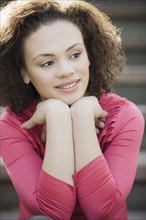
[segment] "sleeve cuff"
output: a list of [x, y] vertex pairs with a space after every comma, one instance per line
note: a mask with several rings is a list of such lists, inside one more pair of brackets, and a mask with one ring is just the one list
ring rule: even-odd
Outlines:
[[87, 196], [93, 192], [96, 191], [106, 183], [111, 180], [112, 176], [111, 171], [110, 171], [103, 154], [101, 155], [89, 163], [84, 167], [76, 173], [73, 176], [74, 181], [77, 188], [79, 198], [82, 198]]

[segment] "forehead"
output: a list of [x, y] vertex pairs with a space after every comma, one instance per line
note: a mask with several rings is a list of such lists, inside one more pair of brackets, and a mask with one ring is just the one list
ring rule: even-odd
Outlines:
[[55, 48], [68, 47], [75, 43], [83, 43], [83, 38], [80, 29], [74, 24], [68, 21], [55, 21], [54, 23], [48, 24], [43, 25], [33, 33], [25, 40], [24, 45], [24, 49], [30, 50], [43, 50], [42, 52], [48, 48], [50, 50], [54, 50]]

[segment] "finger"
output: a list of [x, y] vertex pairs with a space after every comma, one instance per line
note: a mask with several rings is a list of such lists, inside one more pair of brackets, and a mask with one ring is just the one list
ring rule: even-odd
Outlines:
[[104, 119], [108, 116], [108, 112], [104, 110], [102, 110], [100, 118], [102, 120], [106, 120]]
[[106, 118], [104, 118], [100, 119], [104, 122], [105, 122]]
[[21, 127], [25, 129], [29, 129], [35, 126], [36, 124], [35, 119], [34, 121], [34, 116], [27, 121], [23, 123]]
[[101, 128], [99, 129], [104, 128], [105, 124], [104, 122], [98, 119], [99, 120], [96, 120], [95, 124], [97, 128]]
[[97, 116], [95, 118], [101, 121], [105, 121], [106, 118], [108, 114], [106, 111], [101, 109], [100, 112], [98, 112]]
[[97, 136], [98, 134], [99, 136], [100, 131], [96, 126], [95, 128]]

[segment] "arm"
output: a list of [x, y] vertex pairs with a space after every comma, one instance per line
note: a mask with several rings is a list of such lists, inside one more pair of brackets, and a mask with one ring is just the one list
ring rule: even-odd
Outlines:
[[[5, 162], [8, 170], [11, 175], [11, 178], [18, 194], [20, 199], [30, 211], [30, 213], [35, 214], [40, 214], [49, 215], [54, 218], [61, 219], [69, 219], [73, 211], [75, 202], [75, 190], [72, 184], [72, 174], [74, 171], [74, 163], [69, 158], [67, 170], [65, 166], [65, 160], [67, 163], [67, 156], [64, 160], [64, 152], [60, 143], [54, 147], [54, 151], [50, 146], [50, 152], [47, 143], [46, 146], [46, 154], [48, 153], [54, 157], [48, 168], [48, 159], [46, 155], [45, 156], [44, 161], [39, 157], [31, 145], [22, 133], [20, 127], [18, 132], [18, 130], [11, 126], [7, 126], [7, 132], [3, 133], [2, 136], [5, 136], [2, 143], [4, 147], [3, 156]], [[61, 111], [61, 105], [57, 110], [60, 111], [61, 117], [57, 117], [56, 127], [51, 125], [54, 121], [49, 122], [50, 126], [48, 125], [49, 133], [54, 132], [55, 138], [56, 140], [58, 132], [63, 132], [58, 125], [59, 122], [63, 127], [63, 122], [65, 123], [66, 118], [68, 132], [72, 132], [69, 129], [69, 119], [67, 111]], [[57, 160], [57, 165], [55, 164], [56, 168], [53, 167], [54, 159], [55, 161], [58, 157], [63, 159], [61, 166]], [[55, 149], [62, 152], [58, 155], [53, 155]], [[52, 116], [53, 121], [53, 114], [50, 108], [50, 116], [46, 115], [49, 117]], [[73, 155], [69, 154], [69, 149], [68, 152], [68, 157], [73, 157]], [[10, 131], [8, 134], [8, 128], [9, 127]], [[13, 154], [13, 158], [9, 157]], [[59, 173], [57, 169], [61, 169]], [[70, 151], [72, 146], [70, 145]], [[4, 123], [3, 126], [7, 124]], [[2, 128], [5, 130], [5, 127]], [[69, 143], [69, 139], [67, 139]], [[42, 113], [42, 107], [41, 110]], [[52, 137], [53, 140], [53, 134]]]
[[73, 105], [72, 104], [71, 110], [73, 129], [74, 146], [75, 150], [75, 158], [76, 172], [78, 171], [90, 162], [101, 155], [102, 154], [99, 143], [97, 138], [95, 126], [95, 119], [100, 119], [105, 118], [106, 114], [106, 112], [102, 109], [98, 103], [98, 101], [95, 97], [91, 96], [93, 97], [84, 97], [78, 101]]
[[[74, 176], [75, 183], [77, 187], [77, 191], [79, 200], [83, 210], [88, 218], [91, 219], [104, 218], [106, 217], [111, 218], [113, 214], [117, 212], [127, 197], [132, 186], [134, 179], [136, 170], [137, 160], [139, 149], [141, 142], [143, 132], [144, 122], [143, 118], [140, 113], [134, 105], [132, 106], [125, 105], [119, 113], [118, 118], [116, 124], [117, 128], [115, 128], [116, 132], [112, 142], [109, 143], [107, 148], [103, 155], [98, 156], [88, 164], [79, 170]], [[90, 145], [88, 151], [92, 149]], [[81, 122], [84, 123], [84, 120]]]
[[[43, 105], [41, 105], [40, 109], [39, 109], [37, 114], [44, 115], [45, 119], [46, 129], [46, 149], [44, 158], [43, 163], [43, 170], [47, 173], [73, 186], [74, 185], [73, 181], [72, 176], [74, 172], [74, 153], [72, 135], [72, 127], [69, 107], [64, 103], [60, 101], [53, 100], [49, 100]], [[32, 119], [34, 124], [34, 117]], [[39, 116], [34, 116], [37, 117]]]

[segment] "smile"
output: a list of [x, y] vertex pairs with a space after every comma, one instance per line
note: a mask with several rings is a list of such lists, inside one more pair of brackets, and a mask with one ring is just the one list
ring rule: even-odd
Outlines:
[[79, 81], [80, 80], [75, 80], [73, 81], [72, 81], [64, 83], [61, 84], [56, 87], [58, 89], [61, 91], [66, 92], [71, 92], [75, 90], [76, 88], [77, 90], [77, 85]]

